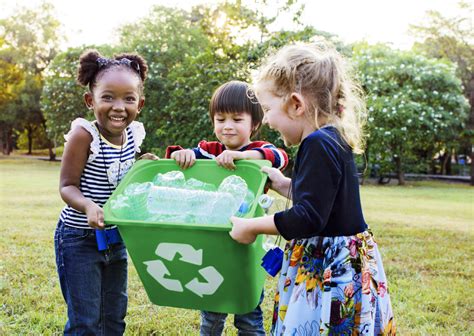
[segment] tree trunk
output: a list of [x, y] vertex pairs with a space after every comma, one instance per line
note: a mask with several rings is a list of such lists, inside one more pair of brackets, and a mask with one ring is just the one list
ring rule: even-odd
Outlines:
[[405, 185], [405, 181], [404, 174], [402, 166], [402, 164], [400, 156], [397, 156], [393, 159], [395, 160], [397, 177], [399, 182], [398, 181], [398, 185]]
[[446, 175], [452, 175], [452, 163], [453, 153], [453, 149], [449, 150], [448, 152], [446, 166]]
[[49, 161], [54, 161], [56, 160], [56, 156], [55, 147], [52, 141], [50, 140], [48, 140], [49, 159]]
[[32, 154], [33, 136], [33, 131], [32, 127], [26, 127], [28, 140], [28, 153], [26, 154], [30, 155]]
[[451, 159], [450, 154], [448, 150], [446, 150], [442, 157], [441, 168], [441, 175], [446, 175], [447, 173], [447, 165], [449, 160]]
[[430, 162], [430, 172], [428, 173], [432, 174], [436, 174], [437, 173], [436, 164], [435, 160], [432, 158]]
[[[47, 142], [49, 154], [49, 161], [55, 161], [56, 159], [56, 153], [55, 149], [56, 145], [56, 141], [54, 140], [53, 142], [49, 137], [47, 141]], [[44, 118], [42, 123], [45, 131], [47, 130], [46, 124], [46, 120]]]
[[8, 155], [11, 153], [12, 149], [12, 142], [13, 144], [12, 136], [13, 132], [11, 127], [8, 127], [8, 129], [4, 129], [2, 133], [2, 151], [4, 155]]

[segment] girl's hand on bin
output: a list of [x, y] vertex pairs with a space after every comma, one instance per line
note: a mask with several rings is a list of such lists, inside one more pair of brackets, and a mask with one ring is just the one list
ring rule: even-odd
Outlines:
[[271, 181], [270, 186], [270, 188], [274, 190], [283, 195], [285, 195], [285, 192], [289, 186], [291, 182], [291, 179], [284, 176], [282, 172], [279, 169], [275, 168], [267, 167], [263, 167], [262, 166], [261, 171], [267, 174], [270, 181]]
[[186, 169], [194, 165], [196, 158], [194, 151], [190, 149], [185, 149], [181, 150], [175, 151], [171, 154], [170, 158], [175, 160], [178, 165], [183, 169]]
[[159, 160], [160, 158], [154, 154], [152, 153], [146, 153], [142, 155], [137, 159], [140, 160]]
[[232, 238], [233, 239], [242, 244], [249, 244], [253, 243], [256, 239], [257, 235], [250, 230], [251, 226], [247, 223], [248, 219], [238, 218], [240, 217], [231, 216], [230, 219], [233, 225], [232, 229], [229, 233]]
[[104, 224], [104, 218], [103, 209], [95, 203], [91, 201], [86, 205], [85, 212], [87, 217], [88, 223], [89, 226], [96, 229], [103, 229], [105, 225]]

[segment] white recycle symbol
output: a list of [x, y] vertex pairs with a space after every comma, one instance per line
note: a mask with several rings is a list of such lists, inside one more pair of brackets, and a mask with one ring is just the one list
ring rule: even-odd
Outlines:
[[[197, 265], [202, 265], [202, 249], [196, 251], [190, 244], [161, 243], [157, 247], [155, 253], [158, 256], [169, 261], [173, 260], [175, 254], [179, 253], [181, 257], [179, 260]], [[184, 286], [197, 295], [201, 297], [205, 295], [213, 295], [222, 283], [224, 279], [222, 275], [212, 266], [208, 266], [200, 269], [199, 272], [207, 282], [199, 282], [197, 278], [194, 278]], [[144, 264], [147, 265], [147, 271], [155, 280], [168, 290], [178, 292], [183, 292], [184, 290], [180, 281], [175, 279], [165, 278], [165, 275], [169, 276], [170, 272], [162, 261], [158, 259], [156, 260], [145, 261]]]

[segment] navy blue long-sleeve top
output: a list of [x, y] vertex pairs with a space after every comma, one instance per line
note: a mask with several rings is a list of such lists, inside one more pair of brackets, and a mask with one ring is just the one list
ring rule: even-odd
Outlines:
[[359, 184], [356, 167], [351, 149], [340, 136], [335, 127], [327, 126], [312, 133], [305, 138], [300, 145], [296, 159], [291, 183], [292, 191], [293, 206], [288, 210], [276, 213], [274, 218], [277, 229], [284, 238], [288, 240], [296, 238], [307, 238], [315, 236], [349, 236], [365, 231], [367, 227], [362, 211], [359, 190]]

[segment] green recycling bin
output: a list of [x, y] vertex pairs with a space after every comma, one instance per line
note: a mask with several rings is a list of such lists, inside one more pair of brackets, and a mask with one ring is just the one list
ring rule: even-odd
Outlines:
[[[139, 183], [152, 181], [156, 174], [182, 169], [172, 160], [160, 160], [154, 161], [142, 160], [136, 162], [104, 206], [105, 224], [116, 224], [126, 245], [129, 254], [151, 302], [158, 305], [226, 313], [239, 314], [250, 312], [257, 306], [263, 287], [267, 272], [261, 267], [261, 260], [265, 252], [262, 246], [263, 238], [261, 234], [253, 244], [245, 245], [235, 242], [228, 234], [231, 229], [231, 223], [213, 224], [195, 224], [157, 223], [134, 220], [126, 220], [114, 217], [109, 204], [131, 183]], [[260, 171], [261, 166], [270, 166], [270, 162], [263, 160], [245, 160], [237, 161], [235, 170], [231, 171], [218, 166], [214, 160], [197, 160], [193, 167], [183, 170], [186, 179], [193, 178], [218, 186], [225, 177], [235, 174], [243, 178], [257, 199], [263, 192], [267, 176]], [[250, 218], [264, 215], [263, 211], [256, 201], [244, 217]]]

